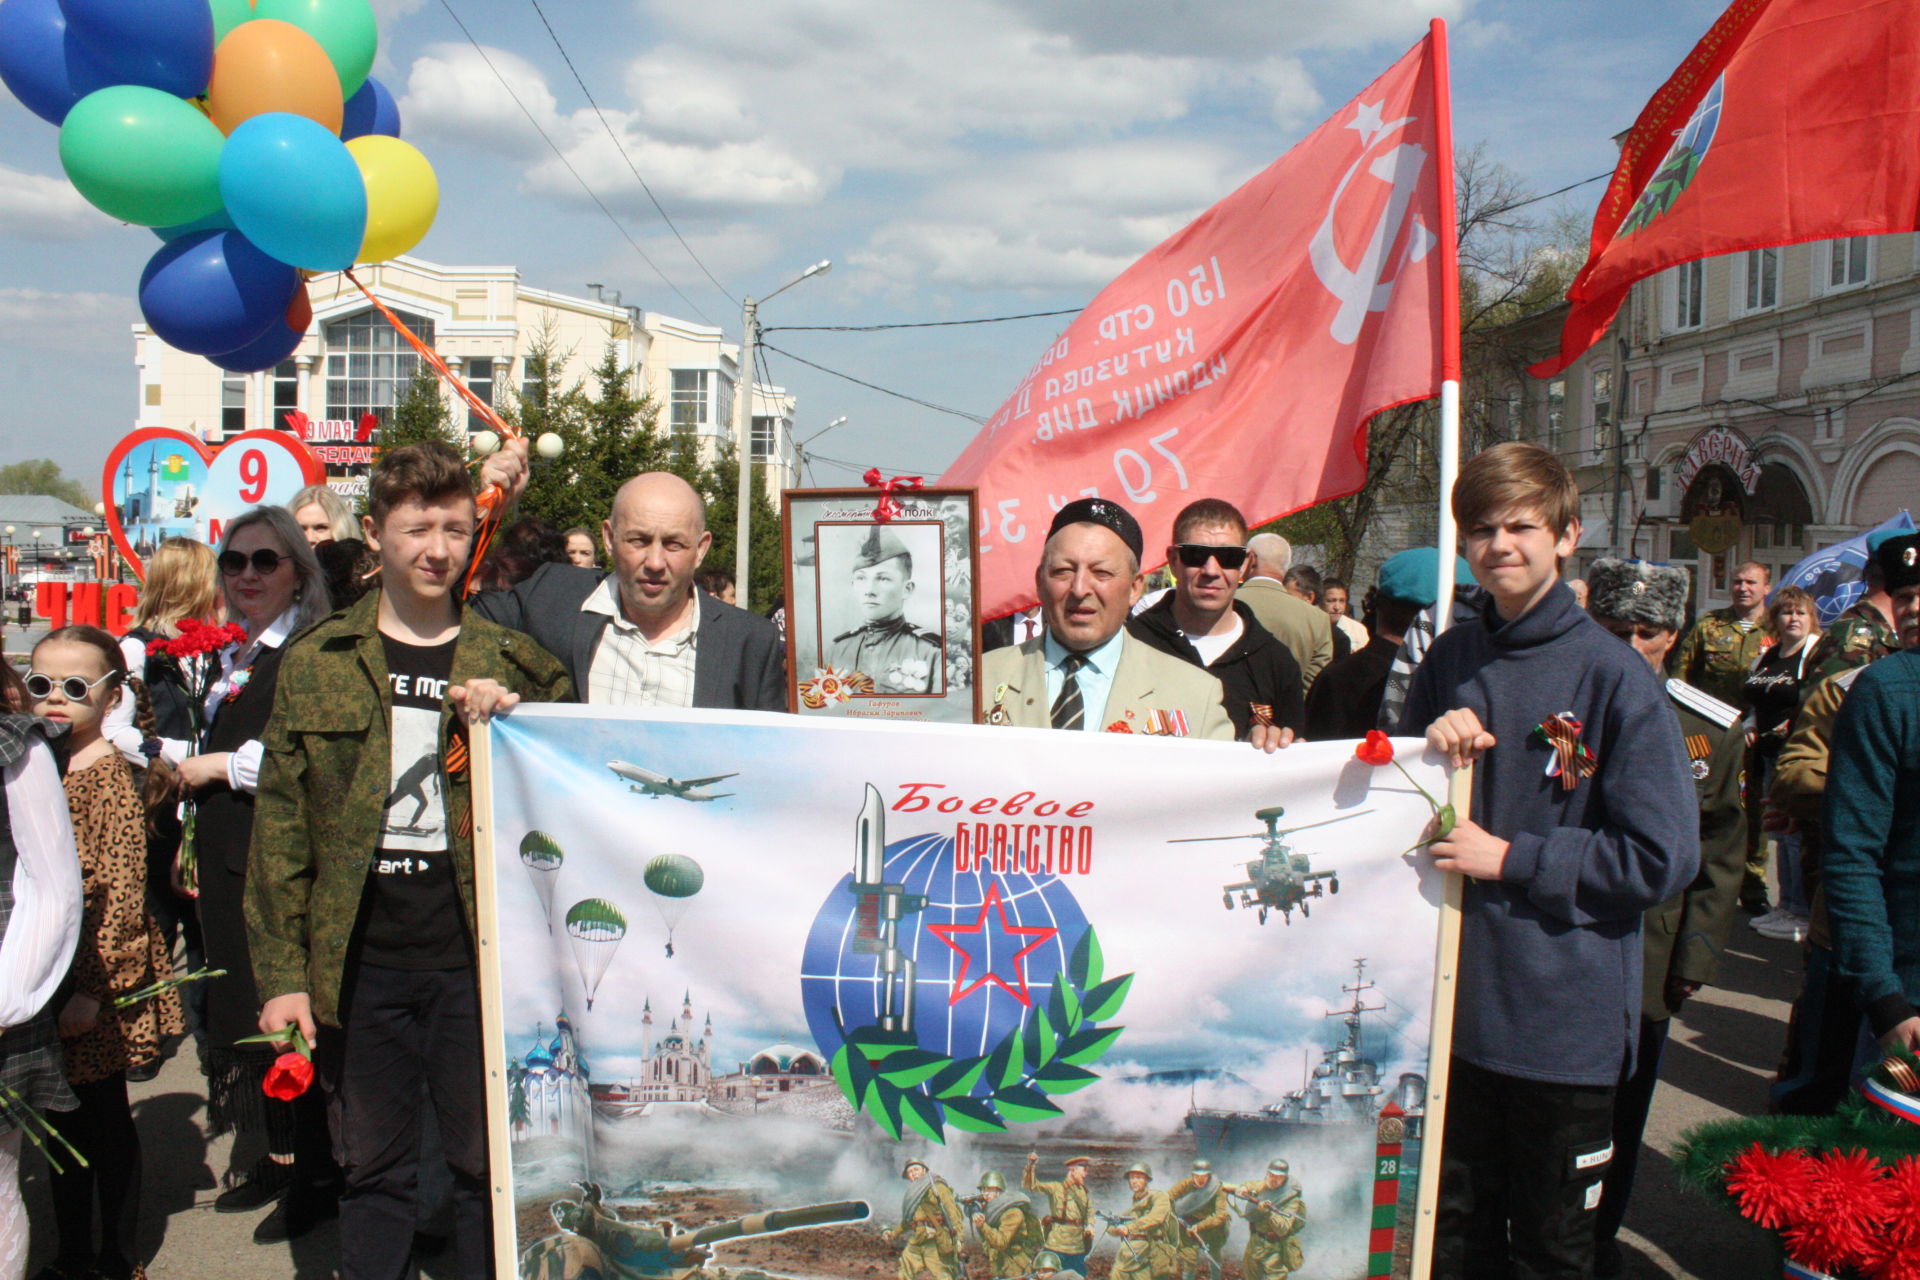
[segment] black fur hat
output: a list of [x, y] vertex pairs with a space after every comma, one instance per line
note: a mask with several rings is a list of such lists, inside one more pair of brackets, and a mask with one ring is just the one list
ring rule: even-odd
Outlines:
[[1589, 611], [1594, 616], [1639, 623], [1678, 631], [1684, 623], [1690, 578], [1685, 568], [1609, 558], [1594, 562], [1586, 576], [1590, 594]]

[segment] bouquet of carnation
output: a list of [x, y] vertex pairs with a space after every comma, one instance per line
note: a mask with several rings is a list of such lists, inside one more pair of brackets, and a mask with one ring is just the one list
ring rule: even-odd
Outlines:
[[[219, 672], [214, 656], [233, 644], [244, 644], [248, 638], [245, 628], [237, 624], [213, 624], [185, 617], [178, 624], [177, 636], [156, 638], [148, 644], [149, 666], [159, 661], [160, 667], [185, 693], [190, 725], [190, 736], [196, 751], [204, 749], [204, 705]], [[182, 883], [189, 892], [197, 891], [197, 863], [194, 840], [195, 804], [190, 797], [183, 806], [183, 834], [179, 857]], [[158, 754], [159, 742], [151, 740], [142, 745], [150, 758]]]

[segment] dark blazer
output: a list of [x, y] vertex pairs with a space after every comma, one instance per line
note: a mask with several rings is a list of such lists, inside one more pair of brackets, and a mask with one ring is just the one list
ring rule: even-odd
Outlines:
[[[784, 653], [777, 627], [767, 619], [717, 600], [696, 588], [699, 614], [693, 705], [700, 708], [787, 711]], [[559, 564], [546, 564], [514, 588], [480, 593], [469, 605], [479, 616], [529, 636], [565, 665], [580, 700], [590, 700], [588, 679], [595, 650], [610, 620], [608, 615], [582, 610], [581, 606], [607, 575], [603, 571]]]

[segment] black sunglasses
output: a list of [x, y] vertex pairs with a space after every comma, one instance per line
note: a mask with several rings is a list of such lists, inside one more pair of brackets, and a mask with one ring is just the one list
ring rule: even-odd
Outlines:
[[232, 577], [243, 573], [250, 563], [257, 573], [263, 576], [274, 573], [282, 562], [292, 559], [271, 549], [261, 548], [248, 555], [236, 550], [221, 551], [217, 559], [218, 567], [225, 576]]
[[[84, 702], [89, 698], [93, 689], [103, 683], [115, 679], [116, 673], [110, 671], [91, 683], [78, 676], [68, 676], [57, 682], [67, 701]], [[37, 700], [49, 697], [56, 683], [51, 676], [33, 671], [25, 679], [25, 686], [29, 696]]]
[[1246, 563], [1248, 552], [1244, 546], [1197, 544], [1175, 544], [1173, 549], [1184, 566], [1197, 569], [1205, 566], [1209, 559], [1216, 559], [1223, 570], [1231, 571], [1239, 569]]

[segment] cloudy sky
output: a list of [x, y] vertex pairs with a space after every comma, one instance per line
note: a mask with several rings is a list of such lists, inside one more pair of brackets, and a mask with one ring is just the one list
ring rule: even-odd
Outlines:
[[[449, 264], [517, 264], [528, 284], [577, 294], [598, 280], [642, 307], [739, 330], [739, 296], [768, 293], [822, 257], [836, 266], [766, 306], [763, 326], [903, 324], [1078, 308], [1138, 256], [1274, 159], [1399, 56], [1437, 13], [1453, 25], [1457, 144], [1484, 148], [1542, 193], [1612, 168], [1611, 134], [1625, 127], [1722, 8], [1715, 0], [1210, 0], [1169, 4], [1130, 0], [947, 0], [939, 5], [863, 0], [743, 0], [716, 8], [657, 0], [546, 0], [559, 49], [530, 0], [375, 0], [384, 38], [377, 73], [401, 99], [404, 134], [434, 162], [443, 189], [439, 220], [418, 255]], [[56, 131], [0, 94], [0, 463], [46, 455], [87, 481], [136, 412], [131, 336], [137, 275], [157, 242], [86, 207], [60, 174]], [[769, 334], [779, 351], [982, 419], [994, 410], [1067, 317], [955, 328]], [[974, 421], [886, 396], [769, 351], [769, 373], [799, 395], [802, 439], [844, 414], [849, 420], [814, 449], [855, 467], [816, 463], [818, 483], [847, 483], [867, 464], [936, 476], [974, 434]], [[1590, 212], [1599, 183], [1554, 203]], [[634, 176], [636, 168], [685, 241], [682, 245]], [[604, 125], [562, 58], [562, 47], [604, 114]]]

